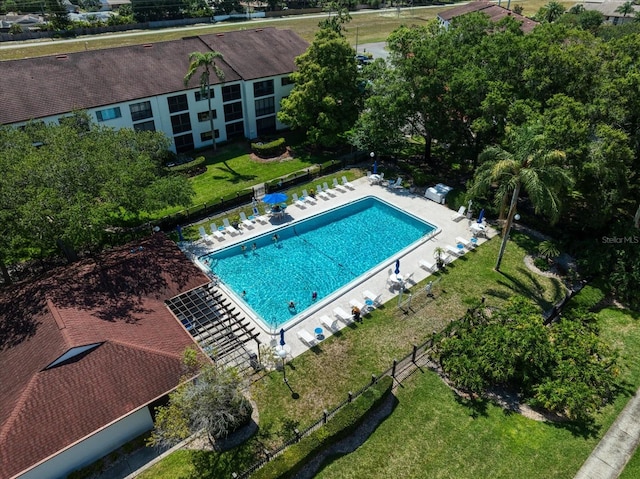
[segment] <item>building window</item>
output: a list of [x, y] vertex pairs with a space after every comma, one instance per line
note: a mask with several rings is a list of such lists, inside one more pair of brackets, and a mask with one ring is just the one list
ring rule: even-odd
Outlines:
[[223, 102], [227, 102], [229, 101], [241, 99], [241, 92], [239, 83], [234, 85], [226, 86], [222, 87]]
[[224, 105], [225, 122], [228, 122], [244, 118], [243, 117], [242, 106], [242, 102], [237, 102]]
[[136, 121], [144, 119], [151, 118], [153, 115], [151, 107], [151, 103], [148, 101], [137, 103], [129, 105], [132, 121]]
[[[201, 133], [200, 136], [201, 142], [210, 141], [211, 139], [211, 131], [206, 131], [208, 132]], [[220, 136], [219, 130], [217, 129], [215, 129], [215, 136], [217, 140]]]
[[154, 121], [152, 120], [151, 120], [139, 123], [133, 125], [133, 129], [136, 131], [156, 131]]
[[275, 113], [275, 108], [274, 97], [259, 99], [255, 100], [255, 113], [257, 117], [271, 114]]
[[286, 86], [292, 84], [294, 84], [294, 81], [290, 78], [292, 77], [283, 77], [285, 78], [281, 78], [281, 86]]
[[167, 100], [170, 112], [170, 113], [174, 113], [182, 111], [188, 110], [188, 103], [186, 93], [181, 95], [177, 95], [172, 97], [168, 97]]
[[176, 146], [176, 153], [183, 153], [194, 149], [194, 144], [193, 137], [191, 133], [174, 137], [174, 141]]
[[208, 96], [207, 93], [209, 93], [211, 98], [213, 99], [215, 97], [215, 93], [213, 88], [209, 89], [211, 90], [205, 90], [203, 95], [202, 89], [195, 92], [195, 100], [197, 101], [201, 101], [206, 100]]
[[244, 135], [244, 127], [243, 122], [237, 122], [235, 123], [227, 124], [226, 127], [226, 133], [227, 139], [230, 139], [235, 137], [239, 137]]
[[115, 108], [110, 108], [102, 110], [96, 112], [96, 117], [98, 122], [102, 122], [122, 117], [121, 116], [121, 111], [120, 107], [113, 107]]
[[272, 134], [276, 132], [276, 116], [270, 116], [256, 120], [256, 124], [257, 132], [258, 136]]
[[254, 83], [254, 97], [259, 97], [268, 95], [272, 95], [274, 92], [274, 85], [273, 78], [269, 80], [260, 81]]
[[[205, 112], [200, 112], [197, 114], [199, 123], [200, 122], [204, 122], [209, 120], [209, 111], [203, 111]], [[217, 111], [215, 110], [211, 110], [213, 119], [217, 119]]]
[[176, 134], [192, 130], [189, 115], [188, 113], [184, 113], [177, 115], [171, 116], [171, 121], [173, 133]]

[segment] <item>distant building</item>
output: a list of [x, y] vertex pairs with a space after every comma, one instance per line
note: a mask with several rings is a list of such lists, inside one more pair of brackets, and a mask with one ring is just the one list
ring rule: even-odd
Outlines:
[[640, 9], [640, 5], [633, 5], [634, 12], [630, 13], [625, 16], [621, 13], [615, 11], [627, 2], [626, 1], [614, 0], [604, 0], [600, 1], [594, 0], [596, 1], [588, 1], [577, 4], [584, 6], [585, 10], [592, 11], [597, 11], [603, 14], [605, 22], [615, 25], [617, 25], [634, 21], [635, 15]]
[[[294, 59], [308, 49], [308, 43], [290, 30], [278, 30], [274, 28], [254, 29], [188, 37], [179, 40], [0, 62], [0, 77], [2, 81], [0, 92], [0, 124], [20, 126], [31, 120], [55, 122], [77, 110], [85, 110], [101, 125], [117, 128], [162, 131], [172, 140], [172, 149], [179, 153], [212, 145], [212, 137], [221, 142], [237, 137], [255, 138], [276, 133], [287, 126], [277, 120], [276, 115], [282, 99], [294, 88], [288, 76], [296, 69]], [[189, 53], [215, 51], [222, 53], [223, 59], [216, 62], [224, 74], [224, 82], [212, 74], [210, 79], [215, 135], [210, 130], [207, 92], [201, 92], [197, 74], [187, 88], [183, 82], [189, 63]]]
[[498, 22], [506, 17], [511, 17], [521, 23], [521, 30], [525, 33], [530, 33], [539, 23], [503, 7], [487, 1], [475, 1], [452, 8], [438, 14], [438, 19], [441, 25], [448, 29], [453, 19], [469, 13], [480, 12], [488, 16], [493, 23]]
[[21, 26], [24, 30], [37, 29], [45, 24], [43, 17], [31, 14], [20, 15], [10, 14], [8, 15], [0, 15], [0, 31], [8, 31], [12, 25], [17, 24]]

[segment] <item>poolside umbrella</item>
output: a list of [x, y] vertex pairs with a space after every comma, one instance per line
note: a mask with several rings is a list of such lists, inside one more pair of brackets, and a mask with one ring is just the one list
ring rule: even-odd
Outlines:
[[484, 209], [481, 209], [477, 222], [478, 223], [482, 223], [484, 216]]
[[283, 203], [284, 202], [288, 199], [287, 195], [283, 193], [272, 193], [264, 196], [262, 199], [263, 202], [271, 204]]
[[400, 273], [400, 259], [396, 260], [395, 269], [395, 273], [396, 275]]
[[373, 168], [373, 174], [377, 174], [378, 164], [377, 166], [377, 161], [378, 160], [374, 161]]
[[280, 345], [283, 346], [285, 345], [284, 335], [285, 331], [282, 327], [281, 329], [280, 332]]

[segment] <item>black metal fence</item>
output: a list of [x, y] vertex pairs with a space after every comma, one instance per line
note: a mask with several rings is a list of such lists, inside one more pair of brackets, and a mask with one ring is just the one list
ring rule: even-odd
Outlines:
[[412, 345], [412, 351], [400, 360], [394, 360], [391, 366], [378, 376], [372, 374], [370, 382], [355, 392], [348, 392], [347, 397], [341, 402], [333, 408], [329, 410], [324, 410], [322, 416], [312, 424], [302, 431], [294, 430], [294, 437], [284, 443], [276, 449], [271, 451], [264, 450], [265, 456], [240, 474], [233, 473], [232, 477], [236, 479], [242, 479], [247, 478], [254, 472], [274, 458], [288, 447], [296, 443], [301, 439], [325, 424], [331, 418], [342, 408], [369, 389], [372, 385], [376, 384], [380, 377], [390, 376], [400, 383], [414, 372], [419, 366], [420, 359], [425, 358], [426, 353], [433, 345], [433, 338], [431, 338], [420, 345]]

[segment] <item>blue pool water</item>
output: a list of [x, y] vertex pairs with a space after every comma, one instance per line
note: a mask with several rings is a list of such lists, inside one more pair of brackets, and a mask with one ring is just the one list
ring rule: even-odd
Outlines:
[[[361, 200], [307, 219], [242, 243], [246, 249], [242, 251], [241, 245], [235, 245], [202, 258], [208, 260], [212, 271], [230, 288], [250, 306], [264, 322], [267, 329], [277, 329], [286, 322], [303, 311], [419, 239], [435, 230], [435, 226], [408, 214], [376, 198], [368, 197]], [[293, 310], [288, 307], [291, 300], [297, 305]], [[274, 242], [273, 235], [277, 233], [279, 240]], [[312, 298], [315, 291], [318, 298]]]

